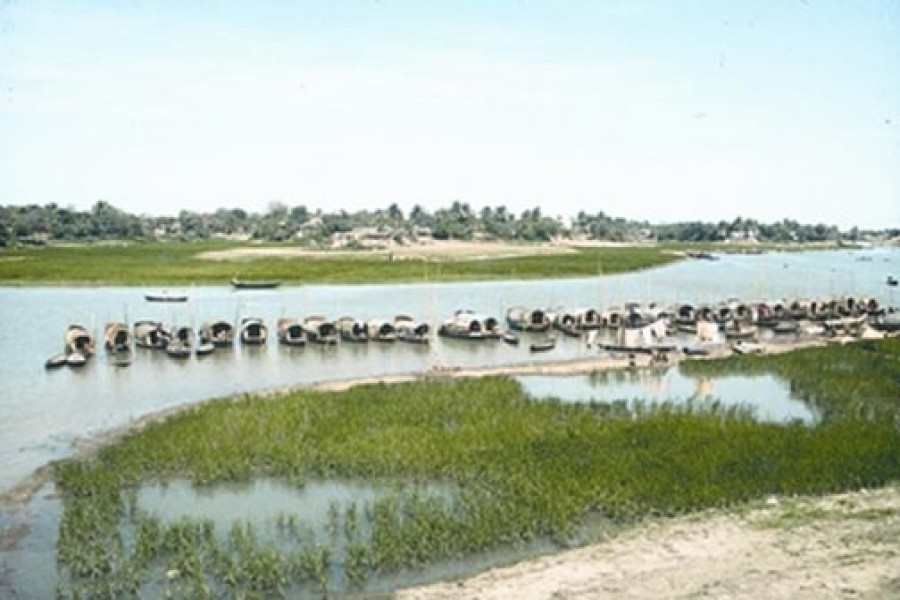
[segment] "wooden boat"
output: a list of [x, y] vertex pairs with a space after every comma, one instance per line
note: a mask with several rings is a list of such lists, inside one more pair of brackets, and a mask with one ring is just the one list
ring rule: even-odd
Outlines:
[[514, 332], [506, 330], [502, 333], [501, 338], [505, 343], [512, 345], [517, 345], [521, 342], [519, 338]]
[[372, 319], [366, 323], [368, 338], [373, 341], [384, 342], [393, 342], [397, 340], [396, 331], [392, 322], [381, 319]]
[[67, 365], [67, 357], [66, 353], [59, 353], [52, 356], [45, 361], [44, 365], [45, 369], [54, 369], [62, 367]]
[[764, 350], [763, 346], [757, 343], [750, 342], [743, 340], [738, 340], [732, 344], [732, 350], [737, 354], [745, 355], [750, 354], [762, 354]]
[[338, 334], [336, 324], [322, 316], [314, 315], [305, 318], [303, 322], [303, 328], [306, 334], [307, 340], [312, 343], [323, 345], [333, 345], [337, 343], [338, 339]]
[[67, 330], [65, 336], [65, 350], [67, 354], [78, 353], [89, 359], [95, 352], [95, 342], [92, 336], [88, 333], [87, 329], [80, 325], [72, 324]]
[[505, 318], [508, 327], [513, 330], [520, 331], [545, 332], [552, 326], [552, 316], [542, 309], [530, 309], [519, 306], [507, 309]]
[[900, 311], [895, 311], [893, 312], [889, 312], [880, 316], [870, 319], [870, 324], [872, 328], [878, 331], [891, 333], [900, 331]]
[[195, 353], [198, 357], [202, 356], [206, 356], [213, 353], [216, 349], [216, 346], [209, 336], [201, 330], [198, 332], [197, 343], [195, 349]]
[[125, 323], [121, 322], [108, 322], [104, 328], [104, 344], [107, 351], [115, 353], [122, 352], [127, 352], [131, 350], [132, 340], [131, 333]]
[[394, 319], [394, 327], [396, 338], [400, 341], [410, 343], [425, 344], [429, 343], [430, 326], [426, 323], [417, 321], [409, 315], [396, 315]]
[[169, 294], [166, 290], [159, 294], [145, 294], [144, 297], [147, 302], [174, 302], [179, 303], [188, 301], [188, 295], [184, 294], [175, 295]]
[[164, 350], [173, 336], [172, 331], [161, 323], [156, 321], [146, 320], [142, 320], [134, 323], [133, 328], [133, 336], [135, 345], [141, 348], [156, 349], [160, 349]]
[[279, 287], [282, 283], [278, 280], [244, 280], [235, 277], [231, 279], [231, 284], [234, 289], [244, 290], [245, 289], [271, 289]]
[[172, 338], [168, 343], [165, 349], [168, 356], [175, 358], [189, 358], [193, 350], [193, 341], [194, 333], [192, 328], [184, 326], [180, 327], [175, 330]]
[[368, 329], [365, 323], [351, 316], [343, 316], [337, 320], [336, 325], [341, 341], [353, 343], [364, 343], [369, 341]]
[[724, 331], [726, 338], [735, 340], [740, 339], [748, 339], [756, 337], [758, 334], [758, 327], [750, 324], [739, 321], [730, 321], [725, 327]]
[[253, 317], [248, 317], [241, 320], [240, 331], [240, 340], [242, 344], [249, 345], [262, 345], [266, 343], [268, 338], [268, 330], [262, 319]]
[[280, 317], [277, 322], [277, 333], [279, 343], [289, 346], [302, 346], [306, 345], [306, 334], [302, 325], [297, 318], [286, 317]]
[[529, 348], [531, 352], [542, 352], [551, 350], [555, 348], [556, 342], [555, 338], [549, 337], [548, 338], [541, 340], [533, 342], [530, 344]]
[[458, 310], [451, 319], [444, 322], [438, 330], [438, 335], [452, 338], [472, 340], [498, 339], [502, 336], [497, 319], [493, 317], [479, 315], [467, 310]]
[[234, 327], [231, 323], [223, 319], [216, 319], [211, 321], [203, 323], [200, 328], [200, 336], [207, 339], [216, 347], [222, 347], [231, 346], [234, 341], [235, 332]]
[[699, 346], [685, 346], [681, 349], [684, 356], [707, 356], [710, 354], [710, 350], [707, 348]]

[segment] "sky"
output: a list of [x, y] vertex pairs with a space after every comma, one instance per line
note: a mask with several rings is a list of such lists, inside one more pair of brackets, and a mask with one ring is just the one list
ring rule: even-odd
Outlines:
[[656, 222], [731, 220], [738, 216], [770, 223], [784, 219], [877, 229], [900, 226], [900, 0], [607, 1], [364, 1], [0, 0], [0, 204], [55, 204], [86, 209], [101, 199], [131, 213], [163, 215], [237, 207], [261, 213], [275, 203], [332, 211], [421, 206], [433, 210], [461, 200], [474, 208], [502, 205], [516, 213], [538, 206], [545, 215], [567, 217], [582, 211]]

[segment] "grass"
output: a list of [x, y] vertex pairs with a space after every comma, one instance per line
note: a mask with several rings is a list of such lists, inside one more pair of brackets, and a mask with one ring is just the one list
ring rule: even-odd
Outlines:
[[638, 270], [666, 264], [678, 258], [659, 249], [638, 247], [583, 249], [573, 253], [464, 261], [388, 260], [385, 255], [366, 253], [336, 253], [315, 258], [260, 258], [238, 261], [214, 261], [197, 258], [200, 252], [240, 247], [218, 242], [198, 243], [140, 243], [116, 245], [14, 249], [0, 251], [0, 285], [178, 285], [225, 284], [235, 275], [250, 279], [278, 279], [288, 284], [314, 284], [371, 283], [547, 278], [590, 276]]
[[[831, 416], [818, 427], [757, 422], [741, 412], [667, 406], [645, 407], [638, 413], [606, 407], [530, 399], [513, 379], [502, 378], [362, 386], [341, 392], [300, 391], [277, 399], [216, 400], [149, 427], [86, 461], [66, 460], [55, 468], [65, 507], [58, 546], [61, 596], [144, 593], [195, 596], [266, 597], [335, 591], [339, 576], [349, 590], [360, 589], [373, 576], [502, 547], [525, 546], [540, 538], [568, 544], [585, 516], [598, 514], [612, 523], [630, 523], [650, 515], [677, 515], [709, 507], [729, 506], [771, 494], [816, 494], [883, 485], [900, 477], [900, 431], [896, 398], [900, 344], [890, 340], [867, 346], [815, 349], [748, 363], [704, 362], [704, 369], [747, 368], [773, 373], [787, 359], [796, 387], [824, 392], [816, 401]], [[248, 523], [236, 522], [226, 535], [200, 520], [162, 524], [135, 508], [129, 497], [141, 482], [186, 477], [200, 485], [265, 477], [304, 481], [315, 478], [441, 482], [457, 491], [451, 498], [420, 492], [391, 493], [361, 505], [333, 506], [329, 511], [326, 539], [318, 539], [289, 515], [278, 516], [279, 539], [266, 539]], [[842, 392], [818, 387], [819, 364], [836, 364], [842, 353], [849, 357], [843, 377], [852, 382], [864, 376], [875, 380], [847, 387], [855, 403], [868, 397], [866, 410], [846, 410]]]

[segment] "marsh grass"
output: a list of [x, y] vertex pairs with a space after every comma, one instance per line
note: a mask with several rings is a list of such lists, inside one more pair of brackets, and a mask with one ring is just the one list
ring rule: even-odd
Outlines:
[[[186, 595], [268, 597], [362, 589], [371, 577], [500, 548], [524, 547], [538, 539], [564, 545], [578, 538], [578, 526], [589, 518], [625, 525], [649, 516], [681, 514], [705, 508], [729, 506], [771, 494], [817, 494], [878, 485], [900, 478], [900, 429], [897, 424], [897, 369], [900, 345], [886, 341], [870, 347], [826, 348], [740, 362], [702, 362], [704, 370], [740, 368], [790, 375], [797, 388], [823, 394], [815, 401], [830, 417], [817, 427], [757, 422], [746, 413], [707, 406], [639, 405], [639, 409], [533, 400], [511, 378], [499, 378], [362, 386], [341, 392], [299, 391], [274, 400], [255, 397], [214, 401], [148, 427], [86, 461], [67, 460], [55, 468], [65, 505], [58, 547], [62, 595], [91, 592], [126, 594], [151, 588]], [[329, 511], [327, 537], [317, 537], [295, 515], [281, 514], [274, 521], [282, 537], [268, 540], [249, 523], [235, 522], [227, 536], [202, 521], [161, 524], [134, 507], [128, 492], [146, 481], [187, 478], [200, 485], [260, 477], [292, 479], [342, 478], [407, 482], [413, 493], [388, 493], [363, 504], [334, 505]], [[817, 381], [829, 363], [852, 365], [841, 372], [849, 398]], [[455, 490], [450, 496], [415, 492], [418, 482], [439, 482]]]
[[236, 274], [248, 279], [277, 279], [289, 284], [391, 283], [398, 282], [482, 280], [504, 278], [524, 279], [593, 276], [638, 270], [669, 263], [678, 258], [660, 249], [637, 247], [583, 249], [572, 253], [463, 261], [453, 260], [414, 260], [388, 261], [384, 255], [346, 252], [310, 258], [258, 258], [236, 261], [216, 261], [197, 258], [201, 252], [239, 247], [232, 244], [205, 242], [201, 243], [139, 243], [119, 245], [31, 248], [2, 250], [3, 256], [17, 260], [0, 260], [0, 284], [95, 285], [164, 285], [225, 284]]

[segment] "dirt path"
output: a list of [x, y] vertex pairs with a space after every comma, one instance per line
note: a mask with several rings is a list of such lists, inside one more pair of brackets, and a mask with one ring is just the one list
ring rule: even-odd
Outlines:
[[624, 598], [629, 599], [718, 598], [745, 599], [900, 598], [900, 488], [896, 485], [879, 490], [812, 498], [788, 499], [771, 498], [747, 509], [729, 512], [715, 511], [672, 520], [647, 523], [608, 542], [487, 572], [466, 581], [445, 583], [399, 592], [398, 599], [437, 600], [451, 599], [508, 600]]

